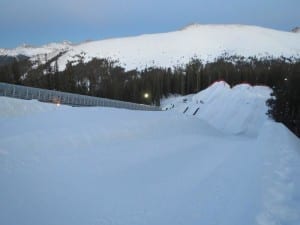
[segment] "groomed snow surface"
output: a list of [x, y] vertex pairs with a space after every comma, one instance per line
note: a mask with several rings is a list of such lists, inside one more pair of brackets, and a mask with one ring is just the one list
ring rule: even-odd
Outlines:
[[268, 119], [265, 114], [266, 110], [265, 101], [270, 97], [270, 89], [266, 87], [254, 87], [244, 84], [230, 88], [225, 82], [217, 82], [207, 89], [195, 95], [165, 99], [164, 107], [170, 110], [159, 112], [148, 112], [96, 107], [76, 108], [51, 105], [44, 103], [0, 97], [0, 225], [7, 225], [151, 225], [254, 225], [300, 225], [300, 141], [285, 127]]

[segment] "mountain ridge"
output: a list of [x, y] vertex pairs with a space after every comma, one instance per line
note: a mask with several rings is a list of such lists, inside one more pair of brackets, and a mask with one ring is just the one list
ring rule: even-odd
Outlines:
[[[231, 56], [258, 57], [258, 58], [269, 57], [273, 57], [300, 58], [300, 37], [298, 33], [276, 30], [252, 25], [230, 24], [191, 24], [179, 30], [164, 33], [148, 34], [144, 34], [136, 36], [106, 39], [73, 44], [69, 42], [57, 43], [51, 43], [38, 47], [18, 47], [14, 49], [0, 49], [0, 55], [7, 55], [12, 56], [22, 54], [31, 57], [32, 61], [40, 60], [43, 62], [65, 52], [58, 60], [58, 67], [60, 71], [64, 70], [67, 63], [77, 64], [79, 61], [88, 62], [94, 58], [106, 58], [117, 62], [127, 70], [136, 69], [141, 69], [154, 66], [159, 67], [173, 67], [188, 63], [193, 58], [198, 58], [205, 62], [212, 61], [225, 54]], [[46, 59], [41, 60], [41, 57]]]

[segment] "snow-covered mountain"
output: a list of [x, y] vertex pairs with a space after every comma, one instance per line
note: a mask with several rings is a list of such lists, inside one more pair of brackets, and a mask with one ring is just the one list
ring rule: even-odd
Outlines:
[[247, 57], [253, 56], [262, 57], [278, 57], [283, 56], [288, 58], [293, 57], [300, 58], [300, 37], [298, 33], [281, 31], [254, 26], [242, 25], [204, 25], [194, 24], [177, 31], [165, 33], [141, 35], [133, 37], [119, 38], [86, 42], [74, 46], [69, 43], [53, 44], [35, 48], [31, 47], [19, 47], [15, 49], [0, 49], [0, 55], [12, 55], [23, 54], [37, 59], [37, 55], [49, 59], [60, 53], [65, 52], [58, 60], [59, 70], [63, 70], [68, 61], [76, 63], [81, 59], [85, 62], [89, 61], [93, 58], [107, 58], [119, 61], [120, 65], [124, 66], [128, 70], [137, 68], [140, 69], [151, 66], [171, 67], [187, 63], [191, 58], [196, 57], [205, 61], [211, 61], [220, 56], [225, 54], [229, 55], [237, 55]]
[[61, 43], [51, 43], [41, 46], [38, 47], [24, 44], [14, 49], [0, 49], [0, 56], [12, 56], [23, 55], [29, 57], [33, 61], [39, 61], [39, 63], [44, 63], [56, 56], [71, 49], [72, 45], [69, 41], [65, 41]]
[[294, 27], [296, 28], [292, 29], [292, 32], [300, 34], [300, 27]]
[[14, 56], [19, 55], [24, 55], [30, 57], [38, 55], [51, 54], [55, 54], [55, 52], [58, 52], [68, 50], [72, 45], [70, 42], [66, 41], [65, 41], [61, 43], [49, 43], [49, 44], [38, 47], [24, 44], [14, 49], [0, 49], [0, 55]]

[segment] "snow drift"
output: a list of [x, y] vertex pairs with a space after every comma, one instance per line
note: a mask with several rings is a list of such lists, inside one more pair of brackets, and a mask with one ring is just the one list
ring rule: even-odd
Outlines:
[[141, 35], [135, 37], [119, 38], [87, 42], [76, 45], [70, 45], [70, 43], [56, 44], [47, 45], [37, 48], [19, 48], [10, 50], [4, 49], [0, 50], [0, 54], [5, 55], [11, 55], [22, 54], [37, 58], [43, 59], [45, 54], [49, 59], [62, 52], [67, 51], [58, 60], [59, 70], [63, 70], [68, 62], [72, 62], [75, 64], [81, 59], [85, 62], [89, 61], [93, 58], [106, 58], [119, 61], [119, 64], [128, 70], [137, 68], [140, 69], [153, 66], [162, 67], [170, 67], [185, 64], [195, 57], [205, 61], [212, 61], [225, 54], [229, 56], [235, 55], [247, 57], [254, 56], [259, 58], [266, 57], [279, 57], [283, 56], [289, 58], [291, 57], [300, 58], [300, 37], [297, 33], [274, 30], [255, 26], [239, 25], [203, 25], [195, 24], [178, 31], [166, 33]]

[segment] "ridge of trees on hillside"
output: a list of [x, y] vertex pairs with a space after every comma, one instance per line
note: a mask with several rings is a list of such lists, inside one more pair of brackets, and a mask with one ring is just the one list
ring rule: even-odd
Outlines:
[[[28, 58], [16, 59], [4, 64], [0, 64], [0, 81], [5, 82], [62, 91], [133, 102], [139, 103], [160, 105], [160, 98], [166, 97], [171, 94], [178, 94], [185, 95], [198, 92], [204, 89], [217, 80], [223, 80], [232, 86], [237, 84], [246, 82], [252, 85], [267, 85], [273, 89], [273, 96], [267, 103], [270, 108], [268, 114], [277, 121], [282, 122], [300, 137], [300, 60], [281, 58], [272, 59], [274, 58], [259, 59], [254, 57], [250, 58], [246, 58], [237, 56], [224, 56], [217, 59], [213, 62], [205, 63], [196, 58], [192, 59], [186, 65], [170, 68], [149, 67], [140, 71], [136, 70], [127, 71], [116, 62], [108, 59], [93, 59], [87, 63], [80, 61], [75, 65], [68, 63], [64, 71], [58, 71], [57, 57], [51, 59], [45, 64], [41, 64], [36, 68], [32, 68], [32, 64]], [[150, 98], [144, 98], [144, 93], [149, 93]]]

